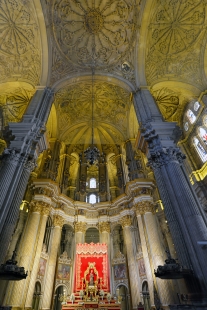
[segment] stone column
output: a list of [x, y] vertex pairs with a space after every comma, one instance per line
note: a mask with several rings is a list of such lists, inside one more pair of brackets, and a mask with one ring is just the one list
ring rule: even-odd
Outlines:
[[42, 203], [41, 218], [39, 228], [39, 232], [38, 236], [36, 249], [33, 266], [32, 265], [32, 270], [28, 280], [29, 282], [28, 288], [26, 296], [25, 309], [31, 309], [32, 307], [33, 295], [39, 267], [39, 263], [42, 249], [45, 231], [47, 221], [50, 211], [50, 207], [47, 203]]
[[[21, 244], [18, 253], [17, 261], [19, 266], [23, 266], [28, 273], [30, 273], [32, 269], [33, 259], [34, 254], [36, 250], [36, 242], [38, 231], [39, 224], [40, 220], [40, 215], [42, 207], [41, 203], [37, 202], [31, 202], [30, 207], [31, 205], [31, 212], [29, 215], [28, 220], [26, 224], [25, 230], [21, 240]], [[13, 307], [22, 308], [24, 305], [24, 300], [25, 290], [29, 281], [29, 276], [25, 280], [13, 282], [14, 283], [10, 282], [9, 286], [8, 293], [11, 292], [10, 296], [7, 297], [5, 303]]]
[[[111, 259], [110, 242], [111, 241], [110, 234], [110, 223], [108, 222], [101, 222], [99, 223], [100, 239], [100, 243], [105, 243], [107, 244], [108, 260], [108, 265], [110, 276], [110, 280], [111, 280], [112, 273], [111, 264]], [[113, 289], [111, 281], [110, 282], [111, 293], [113, 290]]]
[[130, 288], [131, 292], [132, 304], [133, 309], [137, 309], [137, 305], [140, 301], [140, 297], [139, 280], [138, 276], [136, 263], [134, 250], [133, 247], [133, 237], [132, 235], [130, 226], [132, 225], [130, 216], [127, 215], [121, 218], [121, 224], [123, 228], [124, 239], [126, 247], [127, 253], [127, 258], [129, 274]]
[[154, 304], [154, 300], [153, 283], [153, 278], [152, 274], [153, 270], [151, 267], [150, 262], [150, 258], [148, 253], [147, 242], [144, 227], [143, 223], [143, 219], [142, 214], [143, 214], [142, 209], [140, 209], [137, 205], [136, 207], [136, 212], [138, 223], [139, 232], [141, 241], [141, 245], [144, 262], [146, 273], [148, 284], [149, 291], [151, 304]]
[[43, 296], [42, 309], [51, 309], [52, 299], [53, 290], [55, 273], [56, 266], [57, 260], [58, 249], [60, 244], [61, 236], [61, 231], [64, 221], [64, 219], [59, 215], [54, 215], [53, 221], [54, 225], [53, 233], [51, 241], [50, 248], [49, 258], [47, 264], [47, 270], [46, 270], [44, 290]]
[[[29, 178], [31, 172], [35, 166], [35, 162], [33, 160], [31, 161], [27, 161], [22, 167], [22, 172], [21, 172], [19, 180], [17, 182], [17, 186], [15, 192], [14, 190], [15, 195], [13, 195], [13, 199], [11, 201], [7, 200], [8, 204], [6, 203], [5, 203], [4, 207], [8, 208], [7, 212], [7, 214], [4, 220], [3, 219], [4, 224], [1, 226], [3, 227], [0, 236], [1, 251], [0, 252], [0, 262], [3, 262], [7, 252], [9, 244], [17, 222], [19, 214], [19, 210], [26, 188]], [[8, 205], [10, 206], [9, 209]]]
[[[153, 202], [147, 201], [137, 203], [137, 208], [138, 212], [143, 214], [144, 223], [145, 223], [146, 232], [148, 240], [149, 251], [151, 256], [152, 262], [152, 270], [157, 269], [158, 265], [163, 265], [165, 261], [165, 251], [162, 245], [156, 219], [154, 212], [154, 207]], [[173, 304], [175, 302], [173, 294], [173, 289], [171, 281], [163, 281], [162, 279], [156, 278], [157, 287], [159, 294], [160, 300], [163, 307], [168, 307], [169, 304]]]
[[206, 220], [203, 215], [200, 204], [186, 174], [183, 162], [184, 157], [180, 150], [176, 146], [174, 141], [175, 137], [176, 123], [168, 122], [164, 122], [153, 98], [148, 89], [142, 89], [134, 94], [135, 102], [135, 110], [142, 128], [137, 139], [137, 147], [147, 154], [150, 164], [154, 172], [155, 177], [159, 190], [161, 198], [165, 207], [165, 213], [179, 259], [179, 261], [184, 267], [193, 268], [194, 276], [193, 282], [195, 283], [197, 278], [201, 284], [197, 288], [193, 287], [192, 292], [199, 292], [202, 290], [205, 295], [207, 288], [207, 279], [206, 256], [205, 250], [196, 243], [200, 240], [207, 240], [207, 229]]
[[79, 222], [75, 223], [75, 242], [76, 244], [81, 243], [85, 243], [85, 237], [86, 227], [86, 223], [84, 222]]

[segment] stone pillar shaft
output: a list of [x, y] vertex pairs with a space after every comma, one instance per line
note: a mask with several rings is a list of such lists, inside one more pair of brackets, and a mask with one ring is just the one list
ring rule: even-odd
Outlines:
[[17, 187], [10, 206], [10, 211], [7, 215], [0, 235], [1, 245], [0, 258], [0, 262], [4, 262], [3, 261], [6, 255], [11, 237], [13, 233], [18, 219], [19, 213], [19, 208], [24, 195], [29, 178], [31, 170], [26, 168], [28, 167], [24, 167], [23, 171], [19, 180], [18, 185]]
[[132, 305], [133, 309], [137, 309], [137, 305], [140, 301], [140, 295], [139, 282], [135, 257], [133, 241], [133, 238], [131, 230], [131, 219], [126, 216], [122, 218], [122, 223], [124, 238], [125, 243], [127, 252], [127, 258], [129, 274], [130, 287], [131, 291]]
[[[24, 267], [26, 271], [31, 272], [33, 265], [33, 257], [36, 250], [36, 241], [38, 230], [39, 225], [41, 208], [37, 203], [32, 206], [32, 211], [29, 216], [23, 236], [22, 236], [20, 248], [18, 254], [17, 260], [19, 265]], [[6, 304], [15, 307], [20, 307], [20, 308], [24, 306], [26, 290], [29, 283], [29, 276], [26, 280], [18, 281], [14, 283], [11, 282], [9, 285], [12, 286], [11, 295], [6, 301]]]
[[39, 263], [42, 249], [44, 236], [45, 232], [46, 225], [49, 212], [49, 208], [47, 207], [45, 208], [44, 208], [42, 217], [41, 218], [39, 232], [38, 237], [37, 244], [34, 261], [31, 274], [30, 273], [29, 285], [27, 293], [26, 301], [25, 306], [27, 308], [32, 308], [32, 305], [34, 290], [37, 277], [37, 275], [39, 267]]
[[61, 231], [63, 223], [63, 219], [58, 215], [54, 217], [54, 227], [51, 240], [49, 258], [47, 264], [47, 268], [45, 276], [44, 289], [42, 307], [42, 309], [51, 309], [52, 302], [52, 298], [54, 282], [55, 273], [57, 260], [58, 249], [60, 245], [61, 235]]
[[154, 302], [153, 285], [152, 269], [150, 263], [148, 252], [147, 243], [146, 239], [145, 234], [143, 223], [143, 219], [141, 215], [137, 214], [137, 217], [139, 230], [141, 242], [141, 244], [143, 256], [145, 267], [148, 284], [149, 291], [151, 304], [155, 303]]
[[[153, 268], [156, 269], [159, 265], [163, 265], [165, 260], [164, 253], [164, 249], [162, 248], [161, 241], [159, 235], [157, 223], [154, 215], [150, 212], [146, 212], [144, 216], [144, 220], [146, 227], [147, 234], [149, 242], [150, 253], [152, 258]], [[163, 306], [167, 306], [174, 303], [174, 301], [171, 284], [169, 281], [164, 281], [161, 279], [157, 278], [156, 281], [160, 298], [161, 302]]]

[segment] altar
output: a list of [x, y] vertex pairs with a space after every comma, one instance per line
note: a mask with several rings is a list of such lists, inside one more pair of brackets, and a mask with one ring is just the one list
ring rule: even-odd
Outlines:
[[66, 301], [66, 303], [62, 305], [62, 310], [71, 310], [76, 309], [80, 310], [85, 309], [95, 309], [104, 310], [108, 309], [115, 310], [120, 310], [120, 303], [114, 299], [110, 295], [110, 276], [109, 272], [108, 259], [107, 244], [93, 243], [89, 244], [86, 243], [82, 244], [77, 244], [76, 249], [75, 270], [74, 283], [74, 287], [72, 295], [74, 297]]

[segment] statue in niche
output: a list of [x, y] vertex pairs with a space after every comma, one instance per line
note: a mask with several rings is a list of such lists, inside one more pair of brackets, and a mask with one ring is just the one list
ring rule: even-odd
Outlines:
[[94, 276], [93, 269], [91, 269], [90, 273], [89, 284], [90, 286], [94, 285]]

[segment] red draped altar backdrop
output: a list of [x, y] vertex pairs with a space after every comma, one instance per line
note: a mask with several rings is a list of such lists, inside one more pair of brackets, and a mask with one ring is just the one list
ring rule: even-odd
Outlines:
[[[97, 244], [92, 243], [88, 244], [88, 243], [81, 244], [79, 243], [76, 247], [76, 251], [75, 272], [75, 286], [74, 284], [75, 291], [79, 291], [84, 288], [82, 286], [84, 276], [88, 282], [89, 280], [89, 274], [91, 270], [94, 275], [94, 281], [98, 281], [100, 286], [100, 279], [101, 281], [101, 288], [105, 291], [110, 292], [110, 287], [108, 261], [107, 244], [103, 243], [104, 244], [96, 243]], [[91, 269], [89, 267], [92, 263], [95, 267]], [[86, 274], [89, 270], [89, 272], [86, 276]], [[97, 270], [97, 275], [96, 273]]]

